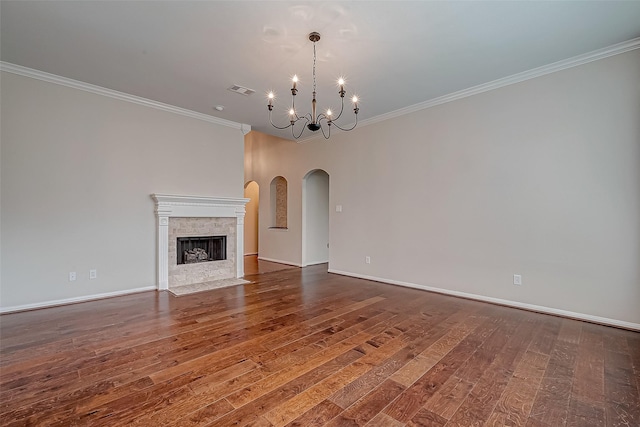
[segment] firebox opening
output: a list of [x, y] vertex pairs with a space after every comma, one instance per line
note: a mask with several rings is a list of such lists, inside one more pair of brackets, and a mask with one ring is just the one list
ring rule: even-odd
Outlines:
[[177, 237], [177, 264], [186, 264], [222, 260], [227, 260], [226, 251], [226, 236], [204, 236], [200, 237]]

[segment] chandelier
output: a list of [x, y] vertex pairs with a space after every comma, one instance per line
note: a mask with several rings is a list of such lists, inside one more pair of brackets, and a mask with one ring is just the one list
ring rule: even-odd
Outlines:
[[[321, 130], [326, 140], [330, 137], [331, 127], [334, 126], [343, 131], [349, 131], [354, 129], [357, 124], [357, 116], [359, 111], [357, 95], [352, 97], [353, 109], [355, 116], [355, 122], [351, 128], [343, 128], [335, 122], [342, 116], [344, 109], [344, 98], [346, 93], [344, 87], [345, 82], [343, 78], [338, 79], [338, 84], [340, 89], [338, 93], [341, 100], [340, 111], [336, 117], [329, 108], [323, 113], [316, 114], [317, 110], [316, 91], [316, 44], [320, 39], [320, 34], [317, 32], [311, 32], [308, 37], [313, 44], [313, 87], [311, 107], [311, 113], [299, 116], [295, 106], [295, 98], [298, 92], [297, 85], [298, 79], [297, 74], [293, 76], [292, 81], [291, 96], [292, 94], [291, 107], [289, 110], [289, 124], [285, 126], [278, 126], [273, 123], [272, 117], [273, 103], [275, 96], [274, 92], [269, 92], [268, 99], [269, 120], [272, 126], [278, 129], [284, 129], [291, 128], [294, 139], [299, 139], [306, 128], [313, 132]], [[296, 134], [295, 129], [295, 125], [301, 121], [303, 122], [300, 132]]]

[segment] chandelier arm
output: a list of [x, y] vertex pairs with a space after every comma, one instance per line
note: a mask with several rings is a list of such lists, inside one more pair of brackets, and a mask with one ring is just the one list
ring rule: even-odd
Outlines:
[[343, 131], [350, 131], [354, 129], [357, 125], [358, 121], [358, 117], [356, 113], [356, 120], [354, 124], [351, 128], [343, 128], [338, 125], [334, 122], [333, 123], [337, 128]]
[[282, 127], [277, 125], [273, 123], [271, 115], [271, 112], [269, 115], [269, 119], [272, 126], [276, 128], [281, 130], [286, 129], [293, 126], [292, 122], [291, 124], [290, 122], [289, 125]]
[[[318, 115], [318, 122], [317, 122], [320, 127], [320, 129], [325, 139], [329, 139], [331, 130], [332, 120], [328, 118], [325, 114], [322, 113]], [[324, 120], [327, 124], [328, 130], [325, 134], [325, 129], [322, 125], [322, 120]]]
[[297, 111], [295, 108], [295, 96], [292, 96], [292, 109], [296, 118], [295, 122], [297, 122], [299, 120], [304, 119], [308, 120], [307, 117], [307, 116], [311, 116], [310, 115], [308, 112], [306, 115], [302, 116], [298, 116]]
[[295, 139], [299, 139], [304, 131], [308, 122], [308, 121], [305, 117], [306, 122], [301, 128], [301, 129], [300, 133], [296, 136], [294, 131], [294, 127], [292, 125], [292, 135], [294, 138]]
[[329, 125], [328, 128], [328, 132], [326, 135], [325, 132], [324, 127], [321, 126], [321, 130], [323, 135], [325, 139], [329, 139], [330, 135], [331, 125]]
[[340, 118], [343, 113], [344, 109], [344, 99], [345, 98], [341, 97], [341, 108], [340, 112], [337, 117], [336, 117], [332, 120], [336, 121]]

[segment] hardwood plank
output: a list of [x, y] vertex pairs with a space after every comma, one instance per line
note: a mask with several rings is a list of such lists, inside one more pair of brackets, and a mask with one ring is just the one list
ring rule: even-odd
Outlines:
[[447, 420], [451, 419], [473, 387], [472, 383], [462, 380], [454, 375], [447, 380], [439, 390], [435, 392], [433, 396], [425, 403], [425, 408], [431, 412], [438, 415]]
[[592, 403], [583, 402], [576, 398], [572, 398], [569, 405], [569, 411], [566, 425], [569, 427], [574, 427], [591, 426], [596, 427], [605, 426], [606, 424], [605, 410], [603, 405], [595, 405]]
[[313, 385], [322, 379], [340, 370], [343, 366], [348, 365], [362, 357], [361, 353], [350, 350], [330, 361], [306, 373], [301, 375], [281, 386], [252, 400], [216, 421], [213, 425], [243, 425], [246, 423], [251, 422], [257, 413], [261, 413], [265, 414], [265, 419], [271, 422], [267, 412], [278, 404], [279, 402], [288, 400], [299, 394]]
[[[406, 329], [402, 335], [405, 339], [405, 346], [388, 358], [382, 363], [376, 366], [371, 370], [332, 395], [332, 396], [328, 399], [345, 409], [352, 405], [356, 401], [383, 382], [397, 371], [415, 358], [416, 354], [422, 351], [434, 340], [437, 335], [424, 334], [421, 328], [415, 326]], [[397, 336], [398, 340], [402, 340], [402, 336]]]
[[437, 390], [441, 387], [486, 339], [499, 328], [500, 319], [488, 319], [477, 328], [449, 352], [433, 367], [424, 375], [404, 392], [385, 409], [385, 413], [395, 419], [405, 423], [411, 420], [414, 416]]
[[0, 426], [157, 426], [207, 426], [360, 425], [379, 426], [524, 425], [533, 426], [640, 425], [640, 333], [326, 273], [326, 265], [256, 273], [242, 291], [228, 288], [176, 298], [167, 292], [149, 292], [65, 306], [0, 316]]
[[567, 420], [570, 399], [578, 348], [576, 344], [556, 340], [550, 355], [550, 359], [544, 376], [531, 411], [530, 418], [549, 425], [565, 425]]
[[579, 321], [571, 319], [562, 319], [561, 327], [560, 328], [557, 339], [561, 341], [565, 341], [574, 344], [579, 344], [581, 336], [584, 322]]
[[[637, 379], [634, 374], [631, 357], [626, 353], [621, 353], [605, 348], [605, 405], [607, 424], [613, 425], [630, 426], [636, 426], [640, 425], [640, 397], [637, 384]], [[625, 350], [626, 346], [611, 346], [616, 350]]]
[[276, 426], [284, 425], [317, 405], [370, 371], [383, 362], [392, 355], [396, 354], [407, 345], [406, 337], [400, 336], [378, 347], [373, 346], [364, 356], [357, 361], [323, 380], [267, 413], [266, 417]]
[[424, 408], [420, 409], [406, 425], [413, 427], [441, 427], [447, 424], [448, 420]]
[[369, 334], [362, 332], [353, 337], [344, 341], [338, 343], [321, 351], [311, 358], [303, 362], [296, 365], [290, 366], [251, 385], [251, 387], [238, 391], [226, 397], [234, 407], [238, 408], [302, 375], [340, 355], [348, 352], [361, 343], [372, 337]]
[[[177, 419], [173, 424], [163, 424], [166, 425], [170, 425], [176, 427], [185, 427], [197, 425], [205, 425], [218, 419], [222, 416], [231, 412], [234, 408], [230, 403], [223, 399], [222, 400], [211, 403], [195, 412], [190, 413]], [[259, 422], [259, 417], [255, 417], [251, 422]], [[164, 425], [162, 424], [151, 424], [154, 425]]]
[[258, 417], [256, 420], [248, 424], [247, 423], [247, 427], [272, 427], [272, 424], [268, 421], [262, 417]]
[[512, 377], [497, 403], [495, 409], [485, 424], [488, 426], [524, 426], [527, 422], [537, 393], [549, 360], [549, 356], [538, 353], [527, 351], [519, 363]]
[[431, 329], [428, 333], [432, 336], [435, 342], [426, 348], [411, 361], [391, 376], [391, 379], [407, 387], [414, 383], [428, 371], [450, 351], [464, 338], [486, 319], [470, 315], [464, 318], [461, 323], [447, 331], [442, 328]]
[[329, 427], [333, 426], [335, 427], [351, 425], [364, 426], [386, 407], [392, 400], [404, 390], [403, 386], [391, 380], [387, 380], [368, 394], [363, 397], [355, 403], [347, 410], [326, 424]]
[[406, 424], [401, 423], [387, 415], [382, 412], [380, 412], [370, 421], [365, 425], [368, 427], [402, 427]]
[[580, 400], [584, 402], [591, 402], [595, 404], [604, 401], [604, 348], [602, 335], [588, 330], [583, 333], [578, 349], [572, 393], [572, 397]]
[[[486, 368], [469, 393], [450, 420], [453, 425], [474, 425], [484, 423], [488, 420], [514, 372], [515, 368], [523, 355], [531, 338], [536, 330], [535, 323], [524, 322], [518, 323], [517, 319], [510, 319], [501, 326], [502, 335], [495, 334], [483, 344], [482, 349], [488, 351], [493, 348], [497, 353], [490, 365]], [[452, 406], [457, 403], [457, 399], [452, 399]], [[432, 409], [428, 405], [426, 409]]]
[[286, 425], [308, 411], [325, 401], [329, 396], [349, 383], [359, 376], [368, 371], [371, 367], [361, 361], [357, 361], [325, 379], [301, 393], [282, 403], [274, 409], [268, 412], [265, 416], [268, 419], [276, 426]]
[[343, 411], [343, 409], [335, 404], [327, 400], [324, 400], [286, 425], [290, 427], [300, 427], [323, 426], [329, 421]]

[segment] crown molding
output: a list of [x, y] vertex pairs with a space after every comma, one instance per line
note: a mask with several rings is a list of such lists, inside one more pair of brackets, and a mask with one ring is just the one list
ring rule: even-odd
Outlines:
[[[532, 79], [606, 58], [612, 56], [628, 52], [640, 48], [640, 37], [607, 47], [546, 65], [499, 79], [455, 92], [383, 114], [363, 120], [358, 123], [359, 128], [390, 119], [402, 116], [450, 102]], [[299, 143], [304, 143], [320, 139], [320, 135], [313, 134], [295, 141]]]
[[[628, 52], [640, 48], [640, 37], [607, 47], [536, 68], [462, 90], [416, 104], [374, 117], [363, 120], [357, 126], [362, 127], [379, 122], [411, 113], [478, 94], [539, 77], [599, 60], [612, 56]], [[303, 142], [311, 138], [306, 138]]]
[[[357, 127], [362, 127], [436, 106], [539, 77], [559, 71], [575, 67], [640, 48], [640, 37], [624, 42], [526, 71], [465, 89], [360, 121]], [[166, 104], [63, 77], [5, 62], [0, 61], [0, 70], [74, 88], [109, 97], [126, 101], [225, 126], [240, 130], [245, 135], [251, 131], [251, 125], [234, 122]], [[312, 135], [300, 139], [295, 142], [302, 143], [317, 139], [319, 135]]]
[[0, 61], [0, 71], [3, 71], [23, 76], [80, 90], [148, 107], [204, 121], [241, 130], [244, 136], [251, 130], [251, 126], [247, 124], [238, 123], [175, 106], [121, 92], [87, 83], [29, 68], [6, 62]]

